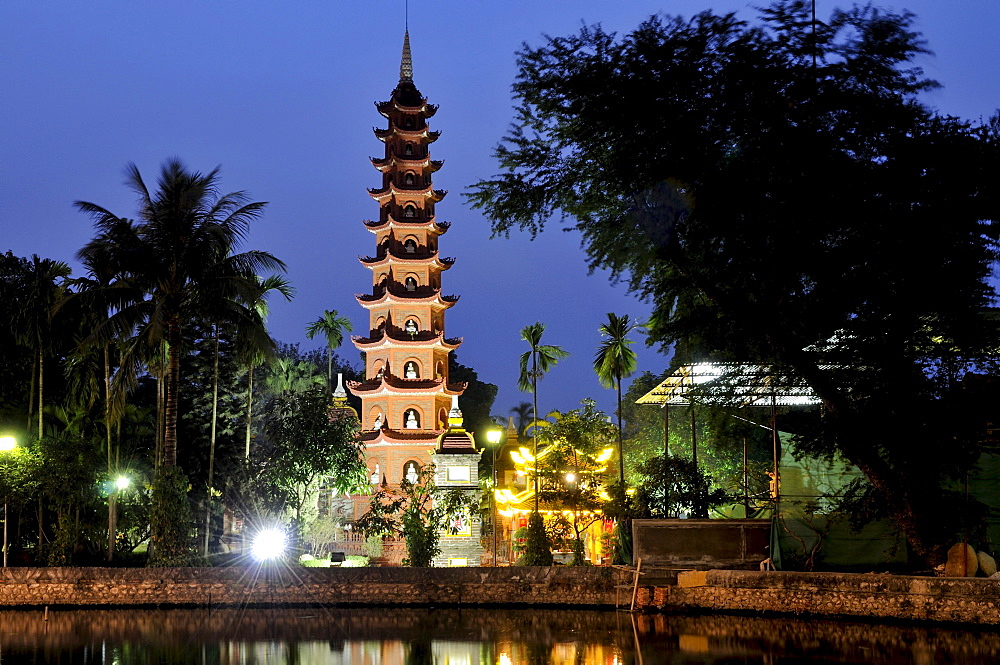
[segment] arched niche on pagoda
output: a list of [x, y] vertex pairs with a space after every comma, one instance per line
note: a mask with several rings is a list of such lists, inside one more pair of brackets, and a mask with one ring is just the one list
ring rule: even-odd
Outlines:
[[371, 379], [379, 376], [384, 372], [385, 366], [385, 360], [381, 358], [376, 358], [378, 359], [373, 360], [370, 366], [372, 374], [371, 375]]
[[416, 239], [412, 236], [408, 236], [403, 243], [403, 249], [404, 253], [410, 254], [414, 254], [417, 252], [418, 244]]
[[408, 316], [404, 325], [404, 332], [411, 334], [415, 334], [420, 331], [421, 327], [421, 322], [419, 318], [414, 315]]
[[421, 363], [415, 358], [410, 357], [404, 363], [404, 377], [413, 379], [420, 378], [421, 374]]
[[380, 484], [385, 471], [382, 465], [380, 458], [373, 456], [367, 460], [366, 464], [368, 472], [368, 476], [370, 484], [375, 485]]
[[417, 278], [412, 274], [406, 276], [404, 282], [405, 287], [406, 291], [411, 292], [415, 292], [419, 284]]
[[448, 429], [448, 413], [447, 409], [441, 407], [438, 412], [438, 429]]
[[444, 378], [444, 368], [445, 370], [444, 361], [438, 360], [435, 370], [435, 378], [440, 379]]
[[422, 465], [420, 461], [414, 458], [411, 458], [404, 462], [401, 468], [401, 478], [415, 484], [419, 479], [419, 475], [422, 468]]
[[403, 412], [403, 429], [417, 429], [421, 428], [422, 416], [421, 410], [415, 405], [410, 405]]
[[382, 424], [384, 424], [384, 417], [381, 405], [375, 405], [369, 410], [368, 417], [369, 429], [380, 429]]

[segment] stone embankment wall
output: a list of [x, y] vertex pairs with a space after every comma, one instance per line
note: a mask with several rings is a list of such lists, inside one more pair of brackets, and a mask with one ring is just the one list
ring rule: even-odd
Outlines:
[[148, 606], [231, 606], [289, 604], [361, 605], [473, 605], [603, 607], [615, 605], [617, 585], [629, 582], [632, 576], [618, 569], [595, 567], [418, 569], [414, 568], [339, 568], [261, 567], [253, 566], [244, 568], [161, 568], [133, 569], [89, 568], [7, 568], [0, 571], [0, 607], [35, 606], [90, 606], [125, 605]]
[[676, 586], [641, 589], [640, 605], [668, 610], [689, 610], [735, 612], [759, 612], [887, 619], [938, 621], [984, 624], [1000, 624], [1000, 582], [990, 579], [913, 577], [872, 574], [804, 573], [711, 570], [681, 572]]

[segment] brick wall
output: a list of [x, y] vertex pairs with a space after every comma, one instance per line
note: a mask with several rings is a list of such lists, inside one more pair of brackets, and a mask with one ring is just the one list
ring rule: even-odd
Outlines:
[[1000, 581], [986, 579], [917, 577], [871, 574], [807, 573], [711, 570], [685, 572], [678, 575], [678, 585], [651, 595], [650, 604], [665, 609], [753, 612], [956, 622], [1000, 625]]
[[296, 568], [253, 566], [245, 568], [156, 568], [132, 569], [82, 568], [9, 568], [0, 573], [0, 606], [195, 605], [232, 606], [281, 603], [299, 604], [476, 605], [554, 605], [588, 607], [614, 606], [616, 585], [632, 578], [615, 569], [595, 567], [418, 569], [414, 568]]

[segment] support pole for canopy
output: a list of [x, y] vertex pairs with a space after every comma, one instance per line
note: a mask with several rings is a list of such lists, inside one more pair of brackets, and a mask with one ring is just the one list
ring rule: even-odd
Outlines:
[[664, 446], [663, 450], [664, 452], [664, 457], [669, 456], [669, 402], [664, 402], [663, 407], [663, 418], [664, 438], [663, 442]]

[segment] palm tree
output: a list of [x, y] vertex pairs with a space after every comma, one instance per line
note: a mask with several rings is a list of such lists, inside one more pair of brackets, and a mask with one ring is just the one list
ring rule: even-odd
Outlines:
[[246, 315], [246, 301], [238, 295], [252, 290], [257, 274], [284, 270], [284, 264], [270, 253], [255, 251], [233, 254], [234, 247], [248, 234], [250, 222], [259, 217], [266, 203], [249, 201], [243, 192], [218, 194], [218, 168], [206, 174], [188, 171], [179, 160], [170, 159], [162, 166], [157, 190], [151, 194], [134, 163], [126, 167], [127, 185], [139, 195], [138, 220], [131, 234], [118, 235], [124, 221], [103, 207], [79, 200], [75, 206], [92, 217], [99, 235], [83, 252], [108, 251], [117, 263], [119, 279], [107, 290], [116, 297], [112, 317], [94, 333], [100, 338], [131, 338], [122, 355], [122, 380], [134, 380], [142, 363], [148, 363], [148, 351], [166, 347], [162, 465], [176, 467], [179, 378], [179, 364], [185, 325], [202, 315], [201, 308], [209, 301], [221, 305], [217, 321], [227, 323]]
[[[570, 353], [557, 346], [541, 344], [542, 335], [546, 326], [539, 321], [526, 327], [521, 330], [521, 338], [529, 344], [530, 350], [520, 356], [518, 386], [522, 392], [529, 392], [533, 393], [532, 413], [537, 415], [537, 380], [551, 369], [561, 359], [567, 357]], [[532, 428], [533, 454], [535, 461], [535, 513], [539, 507], [538, 491], [537, 434], [537, 428]]]
[[332, 359], [333, 351], [342, 345], [344, 333], [353, 331], [351, 323], [346, 317], [340, 316], [336, 310], [325, 310], [317, 320], [307, 326], [306, 334], [311, 340], [318, 334], [322, 334], [325, 338], [327, 343], [328, 369], [328, 385], [332, 390]]
[[519, 405], [510, 409], [510, 413], [516, 417], [517, 424], [517, 428], [519, 435], [523, 435], [534, 420], [534, 414], [532, 402], [521, 402]]
[[29, 414], [37, 393], [37, 435], [40, 440], [43, 435], [44, 388], [44, 356], [50, 351], [53, 313], [65, 293], [65, 286], [60, 282], [70, 275], [70, 267], [64, 262], [42, 259], [37, 255], [32, 255], [25, 276], [24, 290], [22, 294], [22, 306], [15, 323], [18, 340], [33, 351], [35, 358], [32, 375], [37, 377], [37, 383], [33, 382], [29, 403]]
[[[88, 315], [94, 318], [96, 327], [111, 314], [112, 302], [108, 297], [108, 290], [119, 276], [118, 271], [120, 267], [111, 249], [116, 246], [114, 237], [106, 236], [92, 241], [77, 254], [86, 270], [87, 276], [73, 280], [78, 295], [84, 298]], [[111, 348], [116, 341], [105, 339], [97, 344], [103, 354], [103, 400], [108, 474], [112, 474], [113, 458], [112, 428], [114, 423], [119, 421], [125, 408], [123, 391], [112, 392]], [[112, 231], [126, 238], [134, 238], [134, 227], [129, 220], [119, 220]], [[89, 340], [82, 340], [80, 352], [85, 353]]]
[[[226, 329], [233, 332], [237, 343], [237, 353], [241, 359], [252, 359], [258, 354], [273, 353], [274, 342], [266, 330], [264, 318], [267, 312], [266, 299], [270, 291], [277, 290], [289, 300], [294, 292], [286, 279], [276, 275], [261, 280], [255, 276], [251, 279], [236, 273], [227, 272], [235, 267], [224, 261], [217, 276], [216, 288], [208, 289], [209, 298], [202, 308], [213, 319], [221, 317], [230, 321]], [[217, 433], [220, 348], [220, 324], [214, 320], [211, 326], [213, 346], [212, 410], [210, 428], [210, 445], [206, 495], [203, 554], [208, 557], [209, 551], [212, 501]], [[235, 289], [229, 293], [224, 285], [232, 280]]]
[[[249, 459], [250, 453], [253, 396], [254, 392], [254, 370], [274, 355], [274, 341], [267, 335], [265, 340], [257, 335], [241, 336], [238, 341], [238, 353], [247, 367], [247, 393], [245, 435], [245, 459]], [[287, 279], [277, 275], [271, 275], [259, 282], [257, 290], [247, 302], [248, 307], [256, 313], [262, 322], [266, 322], [269, 311], [267, 300], [271, 292], [278, 292], [288, 301], [294, 296], [295, 290]]]
[[637, 369], [637, 354], [629, 348], [633, 341], [627, 338], [628, 334], [642, 325], [630, 320], [628, 314], [620, 316], [613, 313], [607, 313], [607, 321], [600, 326], [599, 331], [606, 338], [600, 344], [594, 358], [594, 369], [602, 386], [616, 389], [617, 395], [619, 482], [624, 485], [624, 468], [621, 379], [632, 375]]

